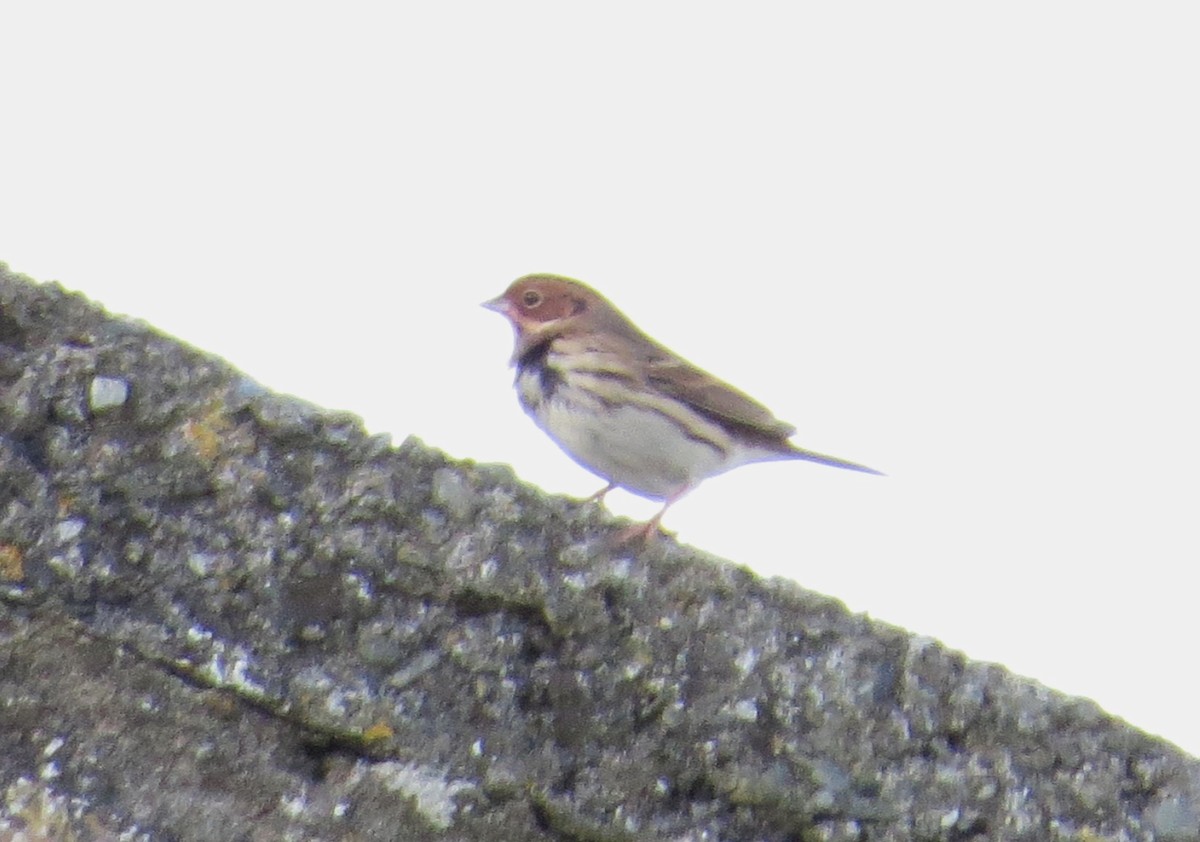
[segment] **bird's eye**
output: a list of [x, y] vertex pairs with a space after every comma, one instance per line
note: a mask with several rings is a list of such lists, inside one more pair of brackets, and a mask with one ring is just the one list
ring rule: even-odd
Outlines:
[[531, 289], [524, 292], [522, 299], [523, 305], [527, 308], [535, 308], [541, 304], [543, 300], [542, 294], [536, 290]]

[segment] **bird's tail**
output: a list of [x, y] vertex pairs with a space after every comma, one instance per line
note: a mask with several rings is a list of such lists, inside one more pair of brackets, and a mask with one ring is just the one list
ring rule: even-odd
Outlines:
[[788, 454], [793, 458], [800, 459], [838, 468], [877, 475], [886, 476], [882, 472], [860, 464], [793, 446]]

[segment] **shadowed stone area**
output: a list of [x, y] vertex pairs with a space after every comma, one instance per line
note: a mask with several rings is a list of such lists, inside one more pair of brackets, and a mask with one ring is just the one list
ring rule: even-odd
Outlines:
[[363, 432], [355, 418], [267, 392], [224, 363], [50, 285], [35, 284], [0, 267], [0, 840], [418, 840], [709, 841], [918, 840], [1194, 840], [1200, 838], [1200, 763], [1080, 701], [888, 626], [849, 614], [835, 601], [664, 541], [649, 549], [614, 549], [609, 540], [618, 527], [598, 507], [545, 496], [500, 467], [456, 462], [410, 438], [398, 447]]

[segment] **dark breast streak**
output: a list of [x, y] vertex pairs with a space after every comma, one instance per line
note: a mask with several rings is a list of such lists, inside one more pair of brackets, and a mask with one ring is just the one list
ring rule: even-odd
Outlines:
[[549, 364], [548, 360], [552, 339], [548, 339], [530, 349], [518, 360], [516, 376], [519, 381], [525, 375], [532, 374], [536, 375], [542, 394], [543, 402], [549, 401], [562, 383], [562, 375]]

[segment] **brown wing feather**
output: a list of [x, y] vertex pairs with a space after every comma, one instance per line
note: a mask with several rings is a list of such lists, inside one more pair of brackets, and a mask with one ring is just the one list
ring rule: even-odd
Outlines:
[[715, 378], [684, 360], [676, 358], [652, 361], [648, 367], [648, 382], [662, 393], [682, 401], [698, 412], [727, 427], [732, 426], [746, 433], [761, 437], [767, 443], [784, 444], [795, 431], [793, 426], [776, 418], [767, 408], [739, 390]]
[[664, 395], [681, 401], [700, 414], [724, 427], [758, 439], [764, 446], [790, 449], [787, 439], [796, 431], [793, 426], [776, 418], [767, 408], [744, 393], [681, 358], [643, 334], [626, 318], [614, 309], [615, 319], [606, 320], [604, 334], [624, 345], [627, 352], [641, 364], [637, 366], [644, 374], [644, 384]]

